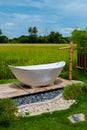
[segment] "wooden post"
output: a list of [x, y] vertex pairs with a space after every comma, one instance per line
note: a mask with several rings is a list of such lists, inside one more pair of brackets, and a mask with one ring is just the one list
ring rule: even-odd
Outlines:
[[68, 49], [70, 49], [69, 56], [69, 80], [72, 80], [72, 74], [73, 68], [72, 70], [73, 60], [73, 42], [71, 40], [70, 45], [69, 47], [65, 47], [59, 48], [59, 50]]
[[72, 70], [73, 60], [73, 42], [71, 40], [70, 45], [70, 49], [69, 62], [69, 80], [72, 80], [72, 74], [73, 68]]
[[[86, 54], [85, 53], [82, 55], [84, 55], [83, 59], [84, 57], [83, 69], [83, 70], [86, 75]], [[87, 48], [83, 47], [84, 52], [87, 52], [86, 51]]]

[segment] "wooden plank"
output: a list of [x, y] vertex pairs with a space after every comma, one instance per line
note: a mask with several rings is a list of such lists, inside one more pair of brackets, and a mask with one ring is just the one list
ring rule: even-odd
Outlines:
[[1, 99], [4, 98], [8, 98], [6, 97], [10, 98], [24, 95], [33, 94], [35, 93], [47, 91], [56, 89], [60, 88], [58, 89], [65, 87], [67, 85], [72, 83], [72, 81], [67, 80], [59, 78], [55, 81], [55, 84], [51, 86], [41, 87], [35, 88], [31, 88], [28, 86], [24, 85], [20, 87], [19, 85], [23, 85], [19, 83], [13, 84], [15, 83], [7, 84], [0, 85], [0, 97]]

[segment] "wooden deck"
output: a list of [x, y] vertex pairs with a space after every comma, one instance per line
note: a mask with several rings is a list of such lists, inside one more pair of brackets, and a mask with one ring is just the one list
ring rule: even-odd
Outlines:
[[24, 85], [20, 83], [14, 83], [8, 84], [0, 85], [0, 99], [4, 98], [8, 98], [6, 97], [10, 98], [19, 96], [31, 94], [40, 92], [52, 90], [65, 87], [67, 85], [72, 83], [72, 81], [67, 80], [60, 78], [59, 78], [54, 82], [56, 83], [52, 86], [48, 86], [44, 87], [33, 88], [33, 89], [28, 86]]

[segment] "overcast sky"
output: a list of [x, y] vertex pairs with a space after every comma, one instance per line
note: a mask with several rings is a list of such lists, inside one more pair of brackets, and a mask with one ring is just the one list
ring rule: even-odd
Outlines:
[[85, 29], [87, 26], [87, 0], [47, 0], [0, 0], [0, 29], [2, 30], [3, 34], [4, 35], [8, 36], [10, 38], [18, 37], [22, 35], [28, 35], [28, 31], [27, 31], [29, 27], [34, 27], [35, 25], [38, 29], [38, 35], [45, 35], [49, 34], [50, 31], [56, 31], [60, 32], [63, 36], [70, 36], [71, 33], [73, 29], [77, 27], [81, 29]]

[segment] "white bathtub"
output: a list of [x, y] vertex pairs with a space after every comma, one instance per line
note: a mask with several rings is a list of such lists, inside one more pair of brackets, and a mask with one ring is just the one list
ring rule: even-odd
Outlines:
[[9, 65], [9, 69], [10, 68], [12, 72], [19, 81], [29, 86], [31, 86], [31, 88], [37, 87], [40, 86], [44, 86], [53, 84], [56, 79], [59, 75], [63, 69], [64, 65], [65, 67], [65, 62], [63, 61], [54, 63], [46, 64], [37, 65], [29, 66], [13, 66]]

